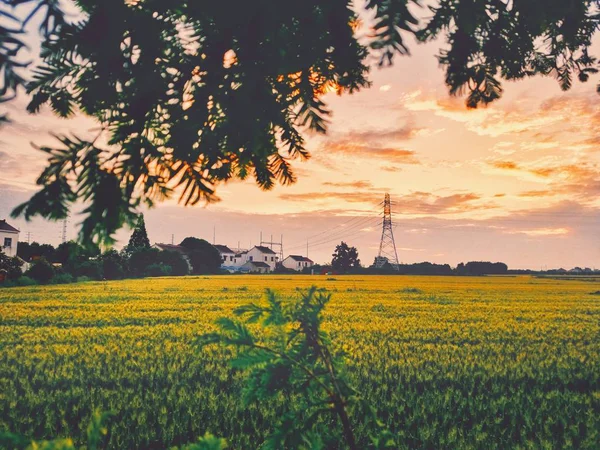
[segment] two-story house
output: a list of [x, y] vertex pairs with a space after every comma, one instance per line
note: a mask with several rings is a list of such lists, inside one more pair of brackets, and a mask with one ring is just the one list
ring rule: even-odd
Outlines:
[[222, 258], [222, 262], [221, 267], [226, 270], [235, 271], [244, 264], [247, 260], [245, 256], [245, 252], [235, 251], [225, 245], [213, 245], [219, 252]]
[[7, 223], [5, 219], [1, 219], [0, 222], [0, 247], [3, 253], [11, 257], [17, 256], [17, 247], [19, 239], [19, 235], [20, 231], [14, 227]]
[[267, 247], [261, 246], [255, 246], [246, 252], [243, 256], [245, 258], [244, 263], [249, 262], [261, 262], [266, 263], [269, 267], [269, 271], [275, 270], [277, 264], [279, 259], [276, 253], [271, 249]]

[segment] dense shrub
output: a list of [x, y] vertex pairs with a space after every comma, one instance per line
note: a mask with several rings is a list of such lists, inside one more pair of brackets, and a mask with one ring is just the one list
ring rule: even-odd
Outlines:
[[27, 276], [33, 279], [40, 284], [47, 284], [53, 278], [55, 274], [55, 269], [45, 258], [41, 258], [35, 262], [26, 273]]
[[51, 284], [66, 284], [74, 282], [74, 278], [71, 274], [67, 273], [59, 273], [61, 274], [56, 274], [50, 281]]
[[21, 276], [21, 277], [14, 281], [17, 286], [33, 286], [39, 284], [34, 279], [28, 276]]
[[462, 275], [467, 275], [478, 276], [482, 275], [505, 274], [507, 273], [508, 268], [506, 264], [499, 262], [494, 263], [490, 262], [482, 261], [471, 261], [465, 264], [461, 263], [457, 266], [456, 270], [457, 274]]
[[150, 266], [159, 263], [159, 250], [154, 248], [145, 248], [141, 249], [137, 249], [132, 252], [129, 259], [129, 267], [131, 275], [138, 277], [142, 277], [147, 275], [148, 269]]
[[127, 261], [126, 257], [112, 248], [104, 253], [101, 257], [103, 273], [103, 277], [108, 280], [112, 280], [121, 279], [125, 278], [126, 274]]
[[162, 263], [156, 263], [147, 267], [145, 275], [149, 277], [155, 277], [166, 276], [171, 275], [172, 271], [172, 267]]
[[184, 276], [189, 274], [189, 265], [187, 261], [184, 256], [180, 253], [172, 251], [162, 251], [159, 255], [159, 262], [171, 267], [171, 275], [178, 276]]
[[95, 260], [91, 260], [80, 263], [74, 269], [74, 276], [85, 276], [97, 280], [101, 280], [103, 277], [103, 266], [101, 261]]
[[22, 271], [21, 266], [22, 262], [16, 257], [10, 257], [2, 252], [0, 248], [0, 270], [6, 271], [6, 275], [8, 280], [16, 280], [22, 275]]

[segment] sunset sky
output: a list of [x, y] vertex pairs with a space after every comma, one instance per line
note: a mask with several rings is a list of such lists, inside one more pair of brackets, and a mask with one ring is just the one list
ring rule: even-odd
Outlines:
[[[305, 254], [308, 239], [310, 257], [318, 262], [328, 261], [335, 246], [341, 239], [357, 247], [363, 264], [370, 265], [377, 252], [381, 233], [379, 204], [387, 191], [393, 199], [394, 232], [400, 261], [405, 263], [426, 261], [454, 264], [470, 260], [505, 261], [511, 268], [572, 267], [577, 265], [600, 268], [600, 110], [595, 78], [586, 84], [576, 83], [573, 90], [564, 94], [554, 80], [538, 78], [504, 84], [504, 98], [485, 109], [467, 111], [462, 98], [450, 98], [443, 83], [443, 73], [434, 57], [438, 46], [412, 46], [413, 56], [397, 59], [393, 68], [372, 70], [373, 87], [353, 95], [324, 97], [333, 112], [327, 136], [309, 136], [308, 147], [313, 156], [308, 162], [295, 164], [299, 181], [291, 187], [279, 187], [264, 193], [250, 181], [229, 183], [219, 187], [220, 204], [187, 208], [169, 202], [145, 213], [151, 242], [178, 242], [190, 235], [212, 240], [215, 226], [217, 243], [245, 247], [258, 243], [262, 230], [264, 239], [283, 237], [285, 254]], [[44, 156], [30, 145], [53, 143], [49, 133], [74, 132], [84, 138], [96, 124], [83, 118], [62, 121], [46, 110], [34, 117], [24, 113], [25, 95], [18, 100], [3, 107], [14, 122], [0, 130], [0, 218], [7, 218], [12, 208], [29, 197], [35, 189], [35, 179], [44, 166]], [[33, 240], [59, 244], [61, 224], [8, 220], [22, 230], [21, 240], [31, 231]], [[77, 215], [69, 222], [69, 239], [76, 236]], [[119, 235], [120, 245], [125, 244], [130, 232], [124, 229]]]

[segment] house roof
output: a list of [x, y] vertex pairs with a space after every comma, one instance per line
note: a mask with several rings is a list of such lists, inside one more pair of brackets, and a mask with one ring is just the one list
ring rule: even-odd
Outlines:
[[269, 268], [271, 267], [266, 263], [259, 261], [249, 261], [244, 265], [252, 265], [256, 267]]
[[3, 220], [0, 220], [0, 231], [5, 231], [19, 233], [19, 230], [7, 223], [5, 219], [1, 219]]
[[212, 245], [221, 253], [233, 253], [235, 252], [228, 247], [229, 246], [224, 245]]
[[290, 258], [296, 261], [301, 262], [308, 262], [312, 263], [313, 261], [307, 257], [302, 256], [298, 255], [289, 255], [288, 258]]
[[169, 244], [158, 243], [154, 244], [154, 246], [159, 249], [165, 251], [172, 251], [184, 254], [186, 254], [186, 250], [184, 247], [177, 245]]
[[263, 253], [272, 254], [276, 254], [273, 250], [267, 247], [263, 246], [254, 246], [256, 247], [253, 247], [257, 249]]

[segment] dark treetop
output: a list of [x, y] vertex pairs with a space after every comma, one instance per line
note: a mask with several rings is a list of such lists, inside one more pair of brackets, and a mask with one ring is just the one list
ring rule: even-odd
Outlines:
[[[107, 243], [123, 223], [135, 224], [139, 204], [152, 204], [177, 192], [183, 205], [218, 200], [215, 191], [220, 181], [251, 176], [265, 190], [277, 183], [288, 184], [296, 180], [289, 161], [306, 158], [303, 131], [326, 132], [329, 110], [320, 98], [326, 92], [350, 93], [369, 86], [367, 57], [374, 54], [381, 65], [391, 64], [395, 56], [410, 53], [405, 39], [412, 34], [422, 43], [439, 38], [445, 42], [438, 56], [451, 94], [466, 93], [468, 108], [498, 100], [502, 93], [500, 79], [511, 80], [539, 74], [555, 76], [563, 89], [569, 89], [575, 77], [584, 82], [597, 70], [598, 62], [589, 52], [592, 36], [598, 29], [600, 0], [438, 0], [437, 6], [426, 8], [420, 0], [367, 0], [361, 10], [352, 9], [349, 0], [259, 1], [235, 0], [207, 1], [171, 0], [76, 0], [82, 19], [76, 23], [64, 22], [57, 0], [4, 0], [3, 14], [12, 12], [10, 5], [26, 4], [38, 7], [33, 13], [42, 15], [43, 64], [36, 68], [26, 90], [33, 96], [28, 110], [35, 113], [46, 103], [60, 116], [68, 117], [79, 111], [96, 119], [102, 131], [94, 141], [74, 136], [58, 136], [58, 146], [41, 148], [48, 156], [48, 165], [39, 178], [40, 191], [14, 211], [15, 216], [64, 219], [71, 204], [77, 200], [86, 203], [80, 237]], [[23, 81], [14, 69], [22, 62], [19, 20], [14, 19], [15, 29], [0, 28], [0, 69], [5, 69], [1, 97], [9, 98]], [[356, 39], [356, 26], [369, 12], [374, 16], [370, 38]]]

